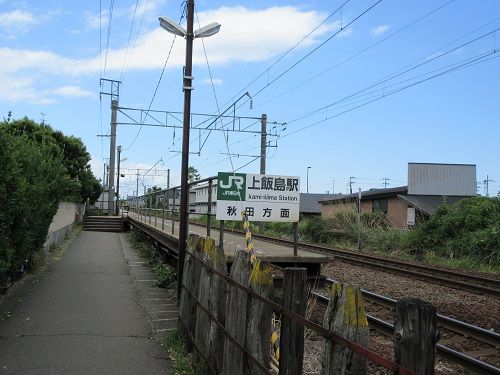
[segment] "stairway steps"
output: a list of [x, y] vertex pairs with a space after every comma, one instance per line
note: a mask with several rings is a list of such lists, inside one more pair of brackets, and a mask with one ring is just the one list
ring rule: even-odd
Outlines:
[[121, 232], [123, 229], [122, 217], [95, 216], [89, 216], [85, 218], [84, 231], [92, 231], [113, 232]]

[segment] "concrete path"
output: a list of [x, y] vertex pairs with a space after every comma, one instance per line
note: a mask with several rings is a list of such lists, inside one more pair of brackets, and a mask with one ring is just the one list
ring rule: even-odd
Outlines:
[[[141, 280], [152, 280], [146, 268], [142, 270], [147, 279], [140, 279], [135, 266], [143, 264], [128, 243], [125, 234], [93, 232], [82, 232], [70, 246], [62, 260], [55, 264], [34, 285], [25, 285], [14, 292], [0, 304], [1, 319], [0, 324], [0, 374], [172, 374], [167, 353], [154, 337], [155, 326], [147, 310], [156, 309], [149, 303], [146, 292], [163, 299], [154, 302], [172, 305], [160, 291], [154, 291], [154, 282]], [[166, 331], [176, 325], [168, 320], [170, 326], [162, 329]]]

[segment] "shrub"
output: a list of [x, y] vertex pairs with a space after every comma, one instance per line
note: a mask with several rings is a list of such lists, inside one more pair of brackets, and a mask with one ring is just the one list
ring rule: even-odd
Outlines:
[[177, 282], [177, 278], [175, 270], [171, 267], [165, 264], [158, 264], [153, 267], [153, 271], [157, 278], [156, 285], [161, 288], [174, 289]]
[[460, 201], [452, 205], [444, 205], [439, 208], [436, 214], [427, 221], [418, 226], [410, 235], [410, 246], [422, 252], [431, 251], [440, 256], [452, 258], [458, 258], [473, 257], [487, 264], [500, 266], [500, 198], [472, 197]]
[[40, 249], [45, 241], [48, 229], [66, 188], [70, 182], [62, 162], [62, 155], [54, 148], [29, 139], [26, 135], [12, 135], [0, 126], [0, 176], [0, 197], [0, 250], [0, 288], [8, 286], [10, 280], [15, 279], [24, 267], [26, 260], [30, 263], [35, 252]]

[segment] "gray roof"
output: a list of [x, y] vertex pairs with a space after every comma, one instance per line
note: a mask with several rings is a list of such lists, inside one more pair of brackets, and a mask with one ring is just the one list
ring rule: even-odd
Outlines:
[[[381, 189], [372, 189], [361, 192], [361, 200], [377, 198], [378, 197], [396, 196], [399, 194], [407, 194], [407, 186], [402, 186], [400, 187], [389, 188]], [[357, 199], [359, 193], [352, 193], [354, 194], [342, 195], [340, 194], [333, 198], [327, 199], [320, 200], [320, 204], [336, 203], [340, 201], [348, 201]]]
[[326, 200], [330, 200], [343, 195], [341, 194], [329, 194], [307, 193], [300, 193], [300, 213], [315, 213], [320, 214], [321, 212], [319, 201]]
[[418, 195], [398, 195], [398, 198], [404, 201], [413, 207], [429, 215], [435, 214], [439, 206], [443, 204], [453, 204], [463, 199], [469, 197], [463, 196], [440, 196]]

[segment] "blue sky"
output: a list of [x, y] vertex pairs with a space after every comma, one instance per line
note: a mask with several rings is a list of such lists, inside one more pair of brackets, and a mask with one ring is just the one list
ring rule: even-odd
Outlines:
[[[383, 178], [388, 178], [390, 188], [406, 184], [408, 162], [466, 163], [477, 164], [478, 191], [483, 195], [486, 176], [493, 180], [489, 185], [490, 196], [500, 191], [500, 103], [499, 99], [500, 75], [500, 3], [495, 0], [472, 2], [467, 0], [411, 1], [384, 0], [316, 1], [197, 1], [195, 27], [218, 21], [222, 26], [220, 33], [207, 39], [195, 41], [192, 112], [216, 114], [227, 109], [243, 92], [252, 95], [252, 107], [246, 96], [236, 104], [236, 116], [257, 118], [266, 113], [269, 121], [268, 128], [273, 134], [267, 156], [267, 173], [299, 176], [305, 192], [306, 171], [309, 165], [309, 191], [317, 193], [332, 191], [345, 193], [349, 177], [355, 176], [353, 189], [382, 187]], [[167, 16], [178, 21], [182, 14], [181, 2], [168, 0], [115, 1], [110, 18], [110, 0], [75, 2], [51, 0], [13, 1], [0, 0], [0, 114], [5, 117], [10, 109], [14, 118], [29, 117], [81, 138], [91, 154], [94, 173], [102, 178], [104, 158], [109, 157], [109, 139], [96, 135], [109, 133], [110, 97], [99, 95], [100, 90], [109, 91], [109, 86], [99, 87], [99, 78], [120, 80], [120, 107], [182, 112], [182, 71], [185, 43], [159, 27], [158, 16]], [[135, 168], [153, 169], [140, 179], [140, 186], [166, 185], [165, 169], [170, 168], [173, 185], [180, 182], [181, 129], [118, 125], [117, 145], [124, 147], [122, 167], [127, 175], [121, 182], [121, 192], [132, 194], [136, 184]], [[190, 163], [205, 177], [233, 169], [258, 174], [260, 137], [254, 133], [192, 131]], [[259, 131], [259, 123], [248, 118], [234, 122], [244, 128]], [[172, 50], [161, 80], [160, 76], [171, 45]], [[125, 113], [118, 113], [118, 122], [128, 122]], [[233, 127], [229, 118], [217, 126]], [[203, 118], [194, 116], [192, 124], [199, 125]], [[169, 115], [167, 123], [181, 125]]]

